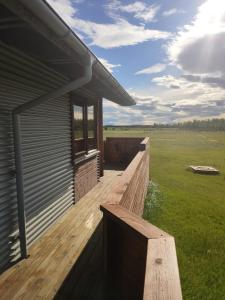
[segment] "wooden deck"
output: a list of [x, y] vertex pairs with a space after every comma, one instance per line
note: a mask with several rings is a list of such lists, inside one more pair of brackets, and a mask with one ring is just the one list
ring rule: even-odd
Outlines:
[[[105, 175], [100, 182], [62, 217], [37, 241], [31, 247], [29, 251], [30, 257], [21, 261], [0, 276], [0, 299], [4, 300], [13, 299], [21, 299], [25, 300], [38, 299], [101, 299], [101, 286], [99, 289], [99, 276], [102, 272], [96, 269], [96, 264], [100, 269], [102, 265], [95, 262], [101, 257], [101, 226], [102, 213], [99, 209], [100, 204], [104, 201], [107, 194], [112, 188], [123, 171], [119, 170], [106, 170]], [[87, 280], [90, 283], [86, 285]], [[85, 270], [82, 269], [85, 265]]]

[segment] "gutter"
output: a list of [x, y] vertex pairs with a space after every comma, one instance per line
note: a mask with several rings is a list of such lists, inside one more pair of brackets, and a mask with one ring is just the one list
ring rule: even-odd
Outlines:
[[91, 80], [92, 76], [92, 69], [94, 58], [89, 54], [88, 58], [86, 55], [86, 62], [82, 76], [62, 86], [56, 90], [50, 92], [32, 100], [17, 107], [13, 111], [13, 127], [14, 141], [15, 155], [16, 177], [17, 198], [18, 210], [18, 215], [19, 233], [21, 253], [21, 258], [27, 258], [28, 256], [27, 248], [26, 227], [25, 199], [24, 192], [23, 154], [22, 145], [21, 119], [21, 114], [30, 109], [35, 107], [40, 104], [45, 102], [59, 97], [68, 93], [85, 85]]
[[[76, 39], [74, 39], [74, 33], [69, 27], [61, 18], [51, 7], [46, 1], [40, 0], [19, 0], [20, 4], [21, 3], [27, 8], [47, 26], [52, 32], [56, 34], [56, 40], [60, 41], [61, 40], [68, 46], [73, 50], [74, 50], [78, 53], [83, 55], [85, 53], [90, 55], [90, 51], [89, 50], [81, 40], [76, 36]], [[85, 62], [85, 56], [82, 60], [82, 62]], [[32, 19], [31, 22], [32, 24]]]
[[94, 57], [96, 61], [93, 72], [96, 78], [98, 78], [107, 89], [110, 94], [110, 96], [106, 98], [120, 105], [126, 106], [135, 105], [136, 103], [134, 99], [130, 96], [114, 77], [102, 64], [98, 59], [79, 38], [45, 0], [0, 0], [7, 7], [27, 22], [37, 31], [43, 35], [49, 40], [54, 43], [70, 56], [73, 60], [77, 61], [77, 57], [73, 54], [79, 54], [79, 60], [83, 65], [86, 59], [85, 56], [90, 55]]

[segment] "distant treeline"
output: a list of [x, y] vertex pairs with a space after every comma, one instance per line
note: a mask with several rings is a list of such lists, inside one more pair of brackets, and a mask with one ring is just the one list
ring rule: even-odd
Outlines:
[[151, 125], [105, 125], [104, 128], [106, 130], [114, 130], [118, 129], [122, 130], [137, 129], [147, 130], [154, 129], [173, 128], [180, 129], [194, 130], [211, 131], [225, 131], [225, 119], [210, 119], [206, 120], [196, 120], [184, 122], [175, 123], [167, 124], [155, 123]]

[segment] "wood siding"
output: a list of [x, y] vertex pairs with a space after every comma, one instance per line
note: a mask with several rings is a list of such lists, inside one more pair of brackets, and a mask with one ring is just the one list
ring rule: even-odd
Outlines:
[[75, 166], [74, 184], [75, 186], [75, 202], [79, 201], [82, 197], [86, 194], [98, 183], [99, 177], [99, 159], [97, 154], [96, 156], [95, 156], [76, 165]]

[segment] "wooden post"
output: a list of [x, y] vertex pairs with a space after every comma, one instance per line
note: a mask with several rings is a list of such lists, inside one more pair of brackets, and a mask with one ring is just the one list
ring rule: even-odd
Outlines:
[[100, 176], [103, 176], [104, 174], [104, 168], [103, 164], [104, 160], [104, 150], [103, 133], [103, 102], [101, 97], [98, 101], [97, 108], [97, 143], [98, 149], [100, 152]]
[[111, 216], [109, 217], [104, 211], [103, 218], [103, 224], [104, 262], [104, 284], [105, 288], [104, 290], [106, 299], [112, 300], [116, 299], [120, 300], [121, 299], [141, 300], [143, 297], [144, 282], [147, 251], [148, 239], [134, 230], [130, 227], [119, 222]]

